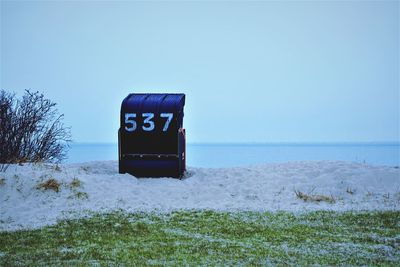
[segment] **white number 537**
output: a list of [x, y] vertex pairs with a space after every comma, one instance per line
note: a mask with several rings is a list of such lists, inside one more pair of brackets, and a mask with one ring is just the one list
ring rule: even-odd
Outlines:
[[[137, 124], [135, 120], [137, 118], [137, 114], [135, 113], [125, 113], [125, 130], [129, 132], [134, 132], [137, 128]], [[142, 129], [145, 131], [153, 131], [155, 128], [155, 124], [153, 120], [152, 120], [154, 117], [154, 113], [143, 113], [142, 115], [141, 113], [143, 120], [143, 124]], [[166, 120], [162, 130], [165, 132], [167, 131], [170, 124], [173, 118], [173, 113], [161, 113], [160, 116], [161, 118], [165, 118]]]

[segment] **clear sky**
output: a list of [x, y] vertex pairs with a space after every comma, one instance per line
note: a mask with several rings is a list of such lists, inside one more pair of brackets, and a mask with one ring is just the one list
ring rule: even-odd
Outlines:
[[400, 141], [399, 132], [399, 1], [315, 2], [138, 2], [13, 2], [1, 1], [1, 88], [22, 94], [25, 88], [42, 91], [45, 95], [58, 103], [59, 110], [65, 114], [65, 123], [71, 126], [74, 142], [116, 142], [121, 100], [130, 92], [182, 92], [186, 94], [185, 118], [184, 122], [189, 142], [309, 142]]

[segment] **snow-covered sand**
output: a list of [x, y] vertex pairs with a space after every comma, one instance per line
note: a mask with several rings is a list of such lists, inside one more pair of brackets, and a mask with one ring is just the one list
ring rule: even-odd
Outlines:
[[[374, 166], [357, 163], [334, 161], [292, 162], [280, 164], [268, 164], [245, 167], [212, 169], [202, 168], [189, 168], [187, 176], [181, 180], [170, 178], [136, 178], [128, 174], [118, 174], [118, 163], [114, 161], [106, 161], [55, 166], [47, 164], [33, 165], [27, 163], [23, 166], [11, 165], [6, 172], [0, 173], [0, 231], [39, 227], [55, 223], [58, 219], [84, 216], [93, 212], [107, 212], [120, 209], [127, 212], [144, 211], [165, 212], [182, 209], [210, 209], [226, 211], [248, 210], [259, 211], [275, 211], [280, 210], [289, 211], [330, 210], [340, 211], [351, 210], [400, 210], [400, 171], [398, 167], [382, 166]], [[295, 190], [311, 195], [323, 195], [334, 198], [335, 202], [306, 202], [296, 197]], [[53, 178], [61, 183], [60, 191], [38, 189], [38, 184]]]

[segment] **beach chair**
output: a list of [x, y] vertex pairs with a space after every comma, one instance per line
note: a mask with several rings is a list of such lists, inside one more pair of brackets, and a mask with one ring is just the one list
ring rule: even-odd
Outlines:
[[128, 173], [138, 177], [174, 177], [178, 178], [182, 177], [186, 169], [186, 150], [185, 129], [183, 129], [183, 122], [185, 98], [185, 94], [129, 94], [123, 101], [121, 106], [120, 121], [120, 127], [118, 131], [119, 169], [119, 173]]

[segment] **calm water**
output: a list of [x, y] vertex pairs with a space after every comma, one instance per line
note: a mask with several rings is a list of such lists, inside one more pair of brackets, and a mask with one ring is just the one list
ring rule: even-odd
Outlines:
[[[189, 144], [187, 147], [187, 162], [188, 166], [199, 167], [227, 167], [240, 166], [263, 163], [275, 163], [291, 161], [314, 160], [341, 160], [361, 162], [377, 165], [400, 166], [400, 145], [397, 143], [379, 143], [377, 144], [369, 143], [367, 144]], [[74, 143], [71, 147], [66, 162], [73, 163], [102, 160], [118, 160], [117, 144], [94, 144]]]

